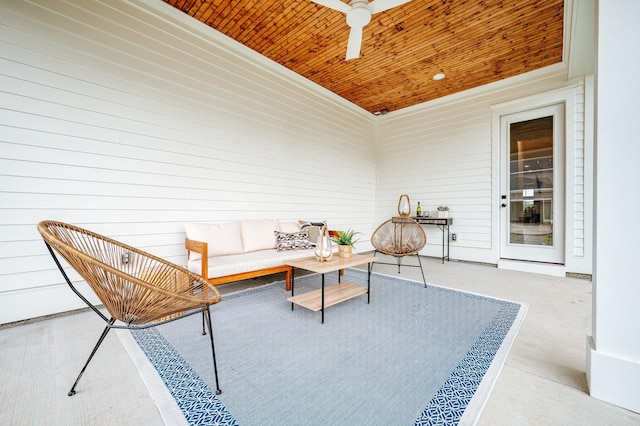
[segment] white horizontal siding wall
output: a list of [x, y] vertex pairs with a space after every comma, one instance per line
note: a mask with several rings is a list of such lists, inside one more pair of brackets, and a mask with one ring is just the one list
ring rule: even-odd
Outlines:
[[[397, 202], [399, 194], [407, 193], [410, 197], [414, 215], [417, 201], [421, 201], [422, 212], [428, 211], [434, 216], [438, 205], [447, 205], [454, 220], [456, 232], [463, 233], [467, 245], [478, 248], [490, 248], [490, 227], [491, 212], [488, 203], [491, 192], [491, 152], [490, 129], [485, 124], [490, 122], [489, 111], [477, 111], [474, 105], [461, 104], [443, 108], [435, 108], [423, 114], [410, 114], [394, 119], [383, 120], [378, 129], [378, 201], [380, 211], [386, 211], [386, 216], [397, 214]], [[433, 226], [424, 226], [428, 239], [428, 246], [422, 253], [428, 255], [441, 255], [442, 232]]]
[[[494, 167], [495, 157], [499, 155], [492, 146], [492, 106], [569, 86], [576, 86], [575, 82], [567, 82], [564, 66], [554, 66], [546, 69], [481, 87], [383, 116], [377, 125], [377, 152], [378, 222], [397, 213], [398, 196], [405, 193], [410, 196], [413, 211], [419, 200], [423, 211], [428, 210], [433, 215], [438, 205], [448, 205], [454, 221], [450, 231], [459, 234], [458, 242], [451, 242], [451, 258], [496, 264], [499, 258], [499, 245], [496, 239], [497, 232], [496, 207], [499, 202]], [[582, 210], [580, 177], [583, 173], [584, 154], [581, 148], [582, 141], [566, 140], [572, 163], [567, 163], [567, 176], [570, 180], [571, 200], [567, 201], [567, 210], [578, 212]], [[429, 242], [421, 254], [432, 256], [441, 256], [442, 233], [436, 226], [425, 226]], [[579, 247], [582, 242], [584, 223], [577, 221], [567, 225], [571, 230], [567, 237]], [[583, 99], [578, 90], [574, 118], [580, 126], [584, 126]], [[581, 250], [572, 251], [569, 256], [580, 255]], [[581, 135], [576, 131], [576, 139]]]
[[0, 287], [0, 324], [81, 307], [78, 299], [65, 287], [35, 228], [42, 219], [56, 219], [92, 229], [181, 264], [185, 259], [183, 222], [252, 218], [327, 220], [334, 228], [353, 227], [368, 234], [375, 225], [375, 165], [372, 116], [219, 34], [161, 2], [35, 0], [28, 2], [10, 0], [0, 4]]
[[572, 182], [574, 190], [573, 211], [574, 215], [573, 222], [567, 225], [573, 226], [573, 255], [580, 258], [585, 257], [585, 236], [587, 233], [585, 227], [585, 216], [588, 214], [585, 208], [586, 202], [585, 198], [587, 195], [585, 189], [586, 182], [585, 169], [586, 158], [585, 154], [588, 144], [585, 143], [585, 90], [584, 85], [579, 85], [576, 91], [575, 102], [575, 136], [574, 157], [574, 168], [572, 176]]

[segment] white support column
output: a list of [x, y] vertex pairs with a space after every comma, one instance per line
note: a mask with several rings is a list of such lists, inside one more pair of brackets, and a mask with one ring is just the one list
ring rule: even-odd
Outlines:
[[636, 0], [599, 0], [596, 6], [596, 49], [597, 53], [595, 79], [595, 198], [593, 326], [593, 335], [587, 337], [587, 375], [591, 396], [640, 413], [640, 168], [640, 55], [640, 2]]

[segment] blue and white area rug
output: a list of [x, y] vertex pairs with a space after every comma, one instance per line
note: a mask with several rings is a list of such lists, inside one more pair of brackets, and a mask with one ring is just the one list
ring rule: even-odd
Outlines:
[[[293, 311], [282, 282], [223, 296], [223, 301], [211, 309], [222, 396], [216, 396], [209, 337], [201, 335], [202, 317], [196, 315], [154, 328], [132, 333], [119, 333], [167, 424], [260, 425], [448, 425], [475, 424], [501, 369], [526, 312], [526, 305], [453, 290], [373, 273], [371, 280], [371, 304], [364, 295], [325, 309], [325, 324], [321, 323], [320, 313], [296, 306]], [[296, 279], [296, 294], [321, 287], [318, 274]], [[366, 286], [366, 271], [347, 270], [343, 280]], [[327, 281], [337, 280], [337, 274], [327, 274]]]

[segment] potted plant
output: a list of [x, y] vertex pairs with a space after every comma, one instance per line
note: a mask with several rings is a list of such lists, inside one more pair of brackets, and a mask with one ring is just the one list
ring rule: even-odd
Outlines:
[[449, 207], [447, 206], [439, 206], [437, 207], [438, 213], [438, 218], [448, 218]]
[[354, 245], [358, 240], [354, 237], [361, 232], [355, 232], [350, 228], [346, 231], [335, 231], [332, 241], [338, 245], [338, 253], [339, 257], [344, 258], [351, 258]]

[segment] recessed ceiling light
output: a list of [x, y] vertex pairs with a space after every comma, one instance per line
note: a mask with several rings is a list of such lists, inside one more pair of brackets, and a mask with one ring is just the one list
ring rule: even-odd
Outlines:
[[443, 73], [438, 73], [433, 76], [434, 81], [435, 80], [441, 80], [445, 78], [445, 74]]

